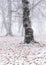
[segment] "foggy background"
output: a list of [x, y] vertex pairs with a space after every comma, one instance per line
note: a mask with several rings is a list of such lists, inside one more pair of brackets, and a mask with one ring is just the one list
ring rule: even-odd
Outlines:
[[[32, 27], [34, 32], [34, 35], [46, 35], [46, 0], [29, 0], [29, 4], [30, 14], [30, 19], [32, 23]], [[23, 17], [23, 10], [22, 6], [23, 8], [22, 4], [22, 0], [11, 0], [11, 2], [12, 8], [11, 6], [12, 12], [12, 16], [11, 14], [12, 17], [11, 22], [11, 26], [12, 34], [15, 35], [22, 35], [20, 36], [24, 35], [24, 31], [22, 21], [23, 23], [22, 19], [23, 21], [22, 15]], [[7, 28], [8, 28], [9, 19], [8, 16], [9, 18], [8, 13], [8, 1], [6, 0], [0, 0], [0, 36], [2, 36], [6, 35], [7, 32], [5, 27], [3, 23], [5, 21]], [[32, 9], [31, 10], [32, 6], [34, 6], [37, 2], [40, 2]], [[4, 20], [3, 18], [4, 15]], [[2, 13], [3, 12], [5, 13]]]

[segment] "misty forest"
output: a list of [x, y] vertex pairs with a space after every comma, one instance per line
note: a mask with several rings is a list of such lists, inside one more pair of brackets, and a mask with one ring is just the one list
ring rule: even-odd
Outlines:
[[46, 65], [46, 0], [0, 0], [0, 65]]
[[28, 0], [0, 0], [0, 36], [17, 36], [15, 35], [25, 36], [25, 43], [27, 39], [29, 40], [30, 38], [30, 41], [34, 39], [34, 36], [41, 36], [39, 35], [43, 36], [41, 35], [46, 35], [46, 0], [42, 1], [44, 0], [30, 0], [32, 1]]

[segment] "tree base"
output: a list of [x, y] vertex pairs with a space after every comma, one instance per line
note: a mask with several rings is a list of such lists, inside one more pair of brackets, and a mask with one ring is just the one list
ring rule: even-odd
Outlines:
[[30, 43], [33, 39], [34, 41], [33, 32], [32, 28], [26, 28], [25, 31], [25, 41], [24, 39], [25, 43]]
[[33, 43], [40, 44], [40, 43], [34, 40], [29, 41], [31, 42], [25, 42], [24, 40], [24, 45], [25, 43], [28, 44]]
[[12, 33], [8, 33], [4, 36], [13, 36]]

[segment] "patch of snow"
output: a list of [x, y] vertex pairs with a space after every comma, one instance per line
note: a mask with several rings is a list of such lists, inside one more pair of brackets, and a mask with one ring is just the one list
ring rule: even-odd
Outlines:
[[[46, 46], [45, 42], [44, 44], [40, 42], [41, 43], [33, 43], [27, 44], [23, 44], [23, 37], [3, 37], [1, 38], [0, 39], [0, 65], [46, 65]], [[21, 43], [21, 44], [20, 45], [20, 43]]]

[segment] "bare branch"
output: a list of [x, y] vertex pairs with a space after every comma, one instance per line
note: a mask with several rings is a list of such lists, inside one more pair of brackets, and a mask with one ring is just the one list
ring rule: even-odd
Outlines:
[[43, 0], [40, 0], [40, 1], [33, 5], [31, 9], [30, 10], [34, 9], [37, 5], [41, 3]]

